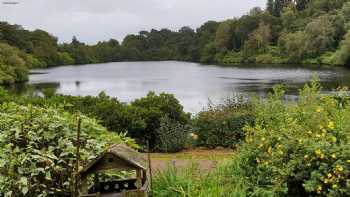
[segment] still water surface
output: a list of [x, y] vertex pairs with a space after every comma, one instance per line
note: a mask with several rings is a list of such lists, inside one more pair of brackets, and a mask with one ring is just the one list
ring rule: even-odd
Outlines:
[[297, 89], [301, 87], [310, 80], [315, 72], [318, 75], [323, 85], [326, 92], [331, 91], [340, 86], [346, 86], [350, 85], [350, 71], [342, 68], [337, 68], [329, 69], [282, 66], [246, 66], [226, 67], [211, 65], [202, 65], [194, 63], [171, 61], [164, 62], [125, 62], [98, 64], [75, 66], [65, 66], [46, 69], [39, 69], [33, 70], [29, 82], [22, 87], [19, 91], [24, 91], [30, 89], [37, 91], [47, 88], [56, 88], [58, 93], [70, 95], [97, 95], [103, 90], [109, 95], [117, 98], [122, 101], [128, 102], [146, 95], [148, 91], [165, 92], [174, 94], [184, 106], [186, 111], [192, 112], [196, 112], [205, 107], [209, 99], [215, 103], [220, 102], [223, 98], [237, 94], [249, 95], [254, 94], [259, 96], [263, 96], [267, 94], [275, 84], [285, 84], [288, 96], [292, 99], [298, 93]]

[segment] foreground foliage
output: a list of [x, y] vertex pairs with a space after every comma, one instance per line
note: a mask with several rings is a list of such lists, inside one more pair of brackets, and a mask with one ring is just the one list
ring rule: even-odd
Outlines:
[[200, 172], [180, 173], [174, 169], [170, 169], [159, 175], [155, 182], [155, 192], [161, 196], [350, 196], [350, 123], [347, 119], [350, 115], [350, 100], [345, 91], [341, 90], [337, 95], [327, 96], [320, 93], [320, 88], [318, 82], [313, 82], [300, 91], [300, 99], [295, 103], [287, 103], [283, 102], [284, 90], [280, 87], [274, 87], [274, 93], [266, 100], [258, 100], [254, 102], [253, 107], [255, 115], [255, 123], [244, 128], [246, 134], [245, 142], [237, 149], [237, 153], [231, 161], [208, 175], [202, 177]]
[[[159, 145], [165, 141], [160, 140], [159, 130], [161, 127], [161, 120], [167, 117], [172, 123], [182, 128], [186, 127], [190, 122], [190, 114], [184, 112], [183, 107], [175, 97], [174, 95], [170, 94], [162, 93], [158, 95], [151, 91], [147, 96], [137, 99], [129, 104], [120, 102], [115, 98], [109, 97], [103, 92], [96, 96], [87, 96], [83, 97], [79, 96], [71, 96], [48, 94], [49, 91], [45, 91], [46, 97], [34, 96], [22, 96], [12, 95], [0, 90], [0, 95], [3, 94], [0, 98], [0, 102], [8, 102], [12, 101], [24, 105], [30, 104], [42, 107], [60, 107], [69, 112], [74, 113], [80, 112], [88, 116], [100, 120], [101, 124], [111, 131], [128, 133], [126, 134], [133, 138], [146, 149], [146, 145], [149, 140], [150, 149], [154, 151], [165, 151], [160, 149], [161, 145]], [[161, 136], [166, 138], [171, 137], [171, 132], [164, 131], [166, 125], [163, 127], [164, 134]], [[171, 125], [169, 129], [174, 128]], [[167, 133], [170, 136], [165, 136]]]
[[[0, 159], [0, 192], [6, 196], [43, 196], [71, 192], [73, 184], [74, 167], [76, 160], [76, 146], [77, 116], [65, 112], [61, 109], [55, 109], [50, 107], [42, 108], [29, 105], [23, 106], [12, 103], [4, 103], [0, 105]], [[116, 143], [126, 143], [132, 146], [136, 146], [132, 140], [122, 135], [108, 132], [104, 127], [100, 126], [96, 120], [81, 116], [82, 120], [81, 133], [81, 155], [82, 165], [93, 158], [109, 144]]]
[[300, 93], [300, 97], [298, 102], [294, 104], [285, 104], [283, 101], [283, 90], [277, 87], [273, 95], [265, 102], [261, 101], [256, 103], [255, 107], [257, 116], [255, 126], [246, 128], [247, 133], [246, 142], [239, 155], [246, 161], [242, 168], [252, 190], [261, 194], [273, 194], [277, 196], [287, 195], [297, 195], [346, 196], [350, 195], [350, 123], [348, 119], [350, 112], [349, 98], [344, 93], [340, 93], [336, 96], [324, 96], [320, 94], [320, 89], [317, 82], [313, 82], [311, 85], [307, 85]]

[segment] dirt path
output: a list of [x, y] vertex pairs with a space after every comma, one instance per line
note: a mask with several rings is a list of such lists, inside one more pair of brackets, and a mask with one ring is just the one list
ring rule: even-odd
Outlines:
[[182, 169], [187, 166], [191, 165], [192, 163], [197, 164], [200, 170], [204, 172], [207, 172], [217, 167], [217, 165], [232, 157], [234, 153], [232, 149], [212, 150], [200, 150], [197, 149], [193, 150], [189, 150], [178, 153], [167, 154], [163, 153], [151, 153], [152, 170], [155, 174], [163, 170], [169, 165], [175, 165], [177, 169]]

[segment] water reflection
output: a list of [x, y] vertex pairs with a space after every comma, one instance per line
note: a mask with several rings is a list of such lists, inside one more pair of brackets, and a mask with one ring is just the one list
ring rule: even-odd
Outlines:
[[23, 93], [29, 91], [37, 92], [47, 88], [55, 88], [58, 93], [73, 95], [97, 95], [103, 90], [109, 95], [117, 98], [122, 101], [128, 102], [145, 95], [149, 91], [174, 93], [184, 106], [187, 111], [195, 112], [205, 106], [209, 98], [214, 102], [218, 102], [223, 98], [236, 93], [249, 95], [254, 94], [260, 96], [265, 96], [272, 88], [276, 84], [284, 84], [289, 97], [294, 98], [300, 88], [311, 79], [314, 73], [318, 75], [326, 92], [331, 91], [339, 86], [348, 86], [350, 83], [350, 71], [342, 68], [331, 68], [327, 69], [314, 67], [312, 68], [280, 66], [246, 66], [224, 67], [212, 65], [203, 66], [203, 65], [192, 63], [171, 61], [167, 62], [127, 62], [100, 64], [77, 66], [68, 66], [37, 70], [33, 70], [29, 83], [19, 85], [13, 88], [16, 93]]
[[40, 95], [44, 89], [52, 89], [56, 91], [57, 92], [60, 88], [60, 83], [58, 82], [49, 82], [47, 83], [40, 83], [36, 84], [22, 83], [14, 85], [9, 86], [5, 87], [10, 90], [12, 92], [18, 94], [36, 95]]

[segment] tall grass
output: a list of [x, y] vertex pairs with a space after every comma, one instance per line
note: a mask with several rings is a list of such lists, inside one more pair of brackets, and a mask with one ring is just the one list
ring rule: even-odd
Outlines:
[[153, 196], [168, 197], [236, 197], [247, 196], [246, 189], [243, 176], [240, 174], [239, 163], [236, 158], [230, 161], [221, 165], [213, 171], [208, 173], [205, 173], [199, 170], [198, 163], [193, 162], [182, 170], [169, 163], [166, 169], [158, 173], [154, 181], [153, 192]]

